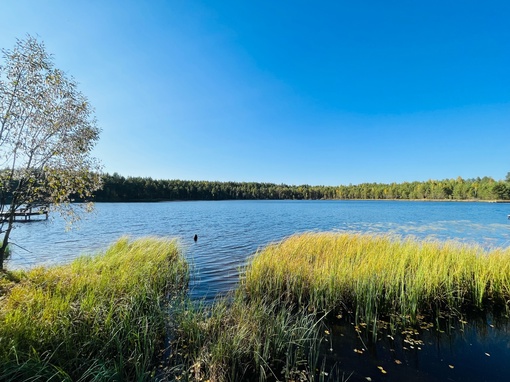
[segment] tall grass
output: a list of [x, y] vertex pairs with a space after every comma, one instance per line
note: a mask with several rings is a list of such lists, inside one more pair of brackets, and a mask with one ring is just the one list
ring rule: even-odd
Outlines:
[[122, 238], [101, 255], [80, 258], [67, 265], [5, 274], [0, 282], [0, 380], [8, 381], [29, 380], [125, 380], [129, 381], [150, 379], [166, 334], [166, 319], [165, 306], [169, 296], [175, 296], [186, 289], [188, 278], [188, 268], [174, 241], [149, 238], [130, 242], [127, 238]]
[[242, 285], [247, 295], [256, 298], [263, 296], [312, 306], [318, 310], [354, 309], [360, 319], [371, 320], [384, 315], [395, 314], [415, 320], [418, 315], [426, 312], [442, 310], [456, 311], [467, 308], [483, 308], [494, 303], [507, 307], [510, 300], [510, 249], [495, 249], [489, 252], [475, 246], [469, 246], [451, 242], [419, 242], [411, 240], [398, 240], [388, 237], [358, 234], [314, 233], [291, 237], [280, 243], [272, 245], [260, 251], [249, 265]]
[[306, 310], [298, 312], [294, 307], [265, 299], [247, 301], [242, 293], [237, 292], [232, 299], [222, 299], [210, 306], [194, 307], [184, 307], [176, 318], [178, 324], [177, 335], [172, 347], [173, 376], [178, 380], [223, 382], [228, 381], [305, 380], [315, 381], [316, 367], [319, 367], [319, 354], [321, 319]]
[[[451, 243], [421, 242], [368, 235], [322, 233], [295, 236], [261, 250], [252, 260], [233, 295], [205, 307], [180, 298], [188, 283], [188, 268], [174, 241], [160, 239], [120, 240], [102, 255], [81, 258], [68, 265], [0, 275], [0, 381], [7, 381], [143, 381], [147, 380], [232, 381], [298, 380], [303, 381], [325, 380], [326, 357], [319, 350], [324, 334], [330, 332], [320, 325], [327, 312], [353, 309], [359, 319], [367, 321], [390, 315], [413, 321], [425, 312], [449, 310], [482, 309], [488, 306], [508, 307], [510, 299], [510, 250], [498, 249], [486, 251], [478, 247]], [[168, 362], [157, 367], [163, 357], [162, 352], [166, 335], [171, 341]]]

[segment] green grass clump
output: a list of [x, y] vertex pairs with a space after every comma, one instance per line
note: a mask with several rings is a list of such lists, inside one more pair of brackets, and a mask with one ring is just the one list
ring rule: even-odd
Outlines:
[[0, 380], [6, 381], [29, 380], [83, 380], [146, 380], [150, 379], [166, 334], [167, 315], [165, 309], [169, 296], [176, 296], [186, 289], [188, 280], [188, 267], [180, 253], [175, 241], [151, 238], [130, 241], [126, 238], [122, 238], [101, 255], [80, 258], [67, 265], [4, 274], [0, 280]]
[[237, 292], [232, 299], [222, 299], [209, 306], [198, 307], [194, 306], [183, 307], [175, 318], [178, 323], [175, 339], [173, 343], [170, 364], [174, 366], [172, 373], [175, 380], [198, 381], [215, 381], [219, 382], [232, 381], [298, 380], [298, 376], [312, 380], [318, 366], [321, 320], [318, 316], [307, 311], [297, 312], [294, 307], [265, 299], [247, 301], [241, 292]]
[[381, 236], [354, 234], [313, 233], [291, 237], [280, 243], [269, 246], [258, 253], [248, 267], [242, 287], [247, 295], [256, 298], [263, 296], [312, 306], [318, 310], [337, 310], [345, 308], [355, 310], [359, 318], [366, 320], [376, 319], [382, 315], [398, 315], [415, 321], [417, 316], [425, 312], [444, 310], [456, 312], [466, 308], [483, 308], [489, 305], [507, 305], [510, 300], [510, 249], [495, 249], [489, 252], [475, 246], [469, 246], [451, 242], [419, 242], [411, 240], [399, 240]]

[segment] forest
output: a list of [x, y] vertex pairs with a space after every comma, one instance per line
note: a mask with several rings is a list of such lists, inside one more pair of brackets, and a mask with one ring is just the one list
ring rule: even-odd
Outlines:
[[125, 177], [116, 173], [103, 175], [103, 188], [95, 192], [95, 201], [102, 202], [170, 201], [205, 200], [314, 200], [327, 199], [350, 200], [394, 200], [472, 200], [503, 201], [510, 200], [510, 177], [497, 181], [490, 177], [467, 179], [459, 177], [452, 179], [420, 181], [387, 184], [377, 183], [364, 183], [355, 185], [323, 186], [277, 184], [271, 183], [247, 182], [194, 181], [184, 180], [159, 180], [148, 177]]

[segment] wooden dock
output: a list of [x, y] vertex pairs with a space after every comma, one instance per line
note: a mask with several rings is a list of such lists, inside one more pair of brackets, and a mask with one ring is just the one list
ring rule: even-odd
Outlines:
[[[44, 207], [37, 207], [35, 208], [29, 208], [17, 210], [14, 214], [14, 221], [19, 222], [28, 222], [36, 220], [43, 220], [39, 218], [45, 217], [44, 220], [48, 220], [48, 208]], [[0, 220], [6, 221], [9, 217], [10, 213], [8, 212], [0, 213]], [[33, 220], [31, 218], [38, 218]]]

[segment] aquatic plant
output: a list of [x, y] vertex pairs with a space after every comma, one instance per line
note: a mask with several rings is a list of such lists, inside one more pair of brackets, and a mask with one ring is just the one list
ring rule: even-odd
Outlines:
[[193, 381], [207, 380], [216, 381], [235, 381], [298, 380], [297, 376], [306, 376], [306, 380], [313, 380], [319, 366], [319, 350], [322, 318], [308, 311], [297, 311], [292, 305], [283, 305], [279, 302], [265, 299], [247, 301], [242, 293], [237, 292], [233, 297], [220, 299], [211, 305], [181, 307], [175, 319], [177, 323], [176, 336], [172, 344], [172, 353], [170, 361], [172, 375], [175, 379]]
[[420, 242], [409, 239], [402, 240], [387, 236], [335, 233], [310, 233], [292, 237], [263, 249], [253, 259], [247, 269], [242, 285], [246, 294], [252, 298], [263, 296], [301, 305], [313, 306], [317, 311], [352, 309], [361, 320], [372, 320], [385, 315], [396, 315], [414, 321], [420, 313], [443, 310], [453, 312], [468, 308], [484, 308], [490, 305], [506, 306], [510, 300], [510, 249], [483, 250], [479, 247], [450, 242], [443, 243], [428, 241]]
[[176, 297], [187, 288], [188, 269], [175, 241], [150, 238], [133, 241], [122, 238], [101, 255], [82, 257], [67, 265], [16, 272], [5, 275], [0, 283], [0, 381], [32, 380], [148, 380], [153, 377], [159, 351], [165, 338], [167, 317], [165, 307], [169, 298]]

